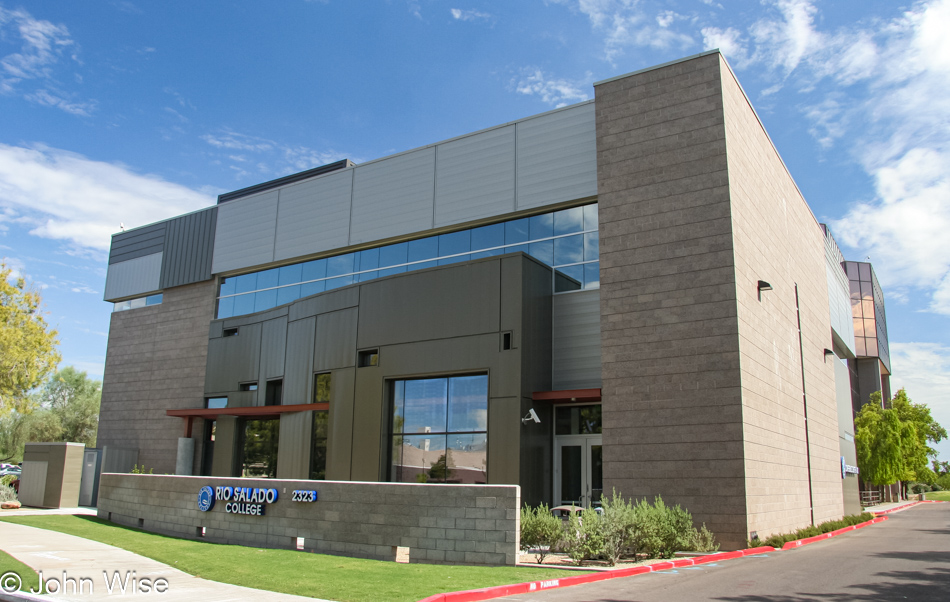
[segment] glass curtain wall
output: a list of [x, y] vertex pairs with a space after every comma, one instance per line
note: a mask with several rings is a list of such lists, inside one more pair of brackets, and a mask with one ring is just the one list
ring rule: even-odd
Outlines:
[[599, 288], [599, 248], [597, 203], [530, 217], [415, 240], [261, 271], [223, 279], [219, 289], [217, 319], [262, 311], [315, 294], [356, 283], [410, 271], [521, 251], [556, 269], [552, 284], [554, 292]]
[[488, 375], [443, 378], [392, 381], [391, 463], [390, 480], [396, 482], [442, 483], [460, 483], [471, 484], [487, 482], [487, 443]]

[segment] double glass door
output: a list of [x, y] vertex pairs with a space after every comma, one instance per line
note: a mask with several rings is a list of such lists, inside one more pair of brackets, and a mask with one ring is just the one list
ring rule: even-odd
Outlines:
[[555, 504], [560, 505], [572, 505], [580, 507], [600, 506], [603, 489], [602, 436], [598, 435], [573, 435], [555, 436]]

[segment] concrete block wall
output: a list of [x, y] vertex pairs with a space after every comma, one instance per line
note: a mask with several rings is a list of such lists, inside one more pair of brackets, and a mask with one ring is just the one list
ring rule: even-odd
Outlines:
[[[520, 487], [512, 485], [445, 485], [253, 479], [117, 474], [102, 474], [97, 516], [126, 526], [139, 527], [151, 532], [218, 543], [263, 547], [296, 549], [296, 537], [304, 538], [304, 551], [394, 561], [397, 547], [409, 547], [409, 562], [477, 564], [482, 565], [515, 565], [518, 556], [520, 528]], [[225, 501], [217, 501], [212, 511], [200, 512], [197, 502], [199, 490], [205, 485], [277, 488], [279, 500], [266, 506], [265, 516], [249, 516], [225, 513]], [[292, 490], [317, 490], [319, 501], [312, 503], [292, 502]], [[197, 533], [204, 526], [204, 537]]]
[[216, 294], [214, 280], [164, 290], [162, 304], [112, 313], [104, 376], [97, 445], [138, 450], [138, 463], [159, 473], [175, 473], [178, 440], [184, 433], [184, 421], [180, 418], [166, 416], [165, 409], [204, 407], [204, 384], [208, 343], [208, 325], [212, 319]]
[[[787, 532], [811, 523], [809, 479], [816, 523], [841, 517], [843, 509], [834, 368], [835, 356], [825, 357], [824, 349], [833, 347], [829, 312], [824, 234], [727, 64], [721, 66], [730, 198], [736, 272], [746, 484], [750, 531], [757, 531], [761, 538], [777, 532]], [[808, 443], [806, 447], [802, 365], [808, 406]], [[757, 280], [769, 281], [774, 290], [758, 293]], [[796, 284], [803, 342], [800, 346], [796, 310]]]
[[603, 430], [605, 494], [615, 489], [632, 499], [662, 495], [665, 501], [685, 506], [698, 522], [705, 522], [726, 548], [743, 545], [746, 537], [746, 508], [736, 287], [719, 54], [710, 54], [595, 85], [600, 232]]

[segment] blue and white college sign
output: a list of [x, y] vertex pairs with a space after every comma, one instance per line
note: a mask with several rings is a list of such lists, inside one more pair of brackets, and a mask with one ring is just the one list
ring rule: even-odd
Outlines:
[[215, 506], [215, 493], [211, 486], [204, 486], [199, 490], [198, 497], [198, 509], [203, 512], [209, 511]]

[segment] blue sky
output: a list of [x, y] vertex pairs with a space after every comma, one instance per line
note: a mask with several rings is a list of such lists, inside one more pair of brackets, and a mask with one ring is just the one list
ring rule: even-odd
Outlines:
[[[214, 203], [215, 195], [346, 157], [359, 163], [593, 97], [592, 82], [718, 47], [723, 50], [818, 219], [829, 223], [847, 258], [872, 261], [885, 290], [895, 387], [906, 386], [912, 399], [928, 403], [941, 423], [950, 428], [950, 38], [950, 0], [900, 4], [869, 0], [727, 2], [723, 1], [545, 0], [496, 3], [473, 0], [396, 0], [365, 2], [286, 0], [264, 6], [255, 2], [15, 2], [0, 0], [0, 256], [42, 290], [50, 320], [59, 329], [63, 359], [101, 379], [111, 306], [101, 300], [110, 237], [120, 226], [136, 227]], [[940, 445], [944, 458], [950, 457], [950, 443]]]

